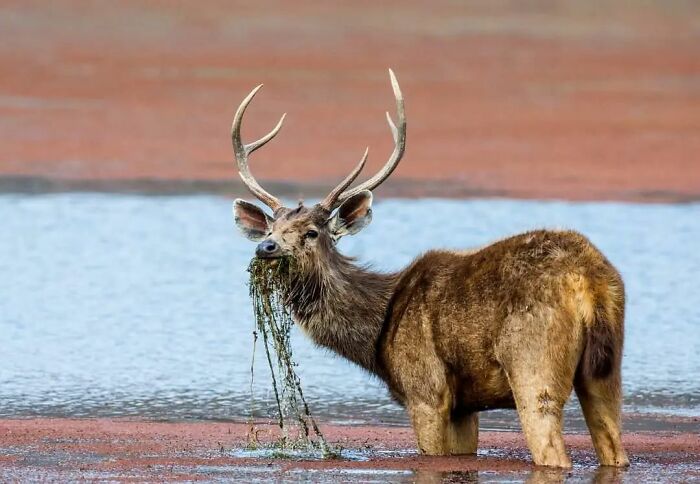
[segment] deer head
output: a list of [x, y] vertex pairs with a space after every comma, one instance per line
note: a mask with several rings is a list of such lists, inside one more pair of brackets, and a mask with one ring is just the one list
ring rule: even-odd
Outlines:
[[368, 154], [368, 149], [352, 172], [319, 203], [311, 207], [300, 205], [294, 208], [284, 207], [280, 201], [261, 187], [249, 171], [248, 156], [276, 136], [281, 128], [285, 115], [280, 120], [273, 130], [261, 139], [249, 144], [242, 144], [240, 131], [242, 118], [249, 103], [262, 86], [257, 86], [243, 101], [235, 114], [232, 126], [232, 141], [240, 177], [251, 192], [273, 212], [269, 214], [254, 204], [236, 198], [234, 205], [235, 223], [247, 238], [258, 243], [255, 255], [260, 258], [277, 258], [283, 256], [293, 256], [303, 268], [309, 262], [312, 266], [321, 259], [327, 259], [335, 253], [335, 244], [342, 236], [356, 234], [371, 221], [372, 190], [381, 184], [393, 171], [401, 159], [405, 149], [406, 127], [403, 98], [393, 71], [389, 70], [397, 107], [398, 125], [394, 124], [387, 111], [387, 119], [394, 139], [395, 147], [388, 161], [380, 171], [363, 183], [353, 188], [349, 188], [364, 167]]

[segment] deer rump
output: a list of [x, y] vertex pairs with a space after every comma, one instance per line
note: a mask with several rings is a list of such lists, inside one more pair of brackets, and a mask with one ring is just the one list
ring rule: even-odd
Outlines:
[[[542, 230], [514, 236], [473, 252], [431, 251], [413, 262], [400, 276], [388, 305], [384, 326], [377, 347], [379, 374], [387, 383], [395, 399], [403, 404], [416, 393], [430, 405], [448, 405], [452, 413], [461, 414], [499, 408], [515, 408], [516, 404], [509, 380], [509, 372], [528, 371], [550, 374], [549, 380], [565, 382], [557, 386], [569, 387], [567, 398], [575, 379], [608, 378], [619, 364], [622, 349], [624, 294], [622, 281], [616, 270], [585, 237], [575, 232]], [[545, 389], [550, 396], [560, 392], [558, 388]]]

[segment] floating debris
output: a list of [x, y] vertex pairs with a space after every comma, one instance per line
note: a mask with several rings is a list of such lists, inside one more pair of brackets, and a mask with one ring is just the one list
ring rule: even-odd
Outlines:
[[[270, 370], [281, 436], [275, 446], [283, 456], [285, 451], [320, 451], [323, 458], [332, 458], [338, 456], [338, 451], [329, 446], [312, 416], [302, 390], [300, 379], [296, 372], [290, 340], [290, 332], [294, 323], [287, 302], [292, 277], [294, 270], [294, 261], [290, 256], [270, 260], [254, 258], [249, 265], [250, 281], [249, 285], [256, 327], [253, 333], [253, 360], [251, 364], [251, 399], [253, 398], [254, 363], [257, 340], [261, 337]], [[253, 401], [251, 400], [251, 430], [249, 436], [248, 448], [256, 449], [262, 446], [257, 439], [257, 432], [253, 423]], [[289, 431], [293, 429], [297, 429], [293, 434]]]

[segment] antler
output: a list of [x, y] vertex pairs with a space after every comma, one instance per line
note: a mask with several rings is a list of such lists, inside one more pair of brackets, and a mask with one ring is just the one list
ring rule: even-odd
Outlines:
[[243, 144], [240, 131], [242, 118], [247, 107], [250, 102], [263, 85], [261, 84], [252, 90], [248, 96], [241, 103], [234, 117], [231, 130], [231, 134], [234, 153], [236, 158], [241, 179], [251, 192], [262, 202], [273, 210], [273, 212], [283, 206], [280, 200], [269, 193], [260, 186], [250, 172], [248, 164], [248, 155], [264, 145], [276, 136], [281, 128], [286, 115], [285, 112], [279, 121], [272, 131], [258, 140], [249, 144]]
[[389, 69], [390, 78], [394, 94], [396, 100], [397, 112], [398, 126], [394, 124], [388, 112], [386, 114], [387, 120], [391, 130], [395, 145], [394, 149], [388, 161], [380, 171], [368, 180], [354, 188], [344, 191], [354, 180], [359, 174], [366, 160], [367, 152], [361, 161], [351, 174], [332, 191], [321, 204], [325, 208], [332, 210], [346, 200], [360, 192], [366, 190], [372, 190], [379, 186], [386, 178], [388, 178], [397, 166], [401, 159], [405, 150], [406, 130], [406, 122], [403, 97], [397, 80], [393, 71]]
[[336, 201], [343, 191], [349, 187], [361, 172], [364, 166], [368, 156], [368, 149], [367, 147], [362, 158], [358, 164], [353, 170], [339, 185], [335, 187], [323, 201], [319, 205], [329, 211], [332, 211], [337, 205]]

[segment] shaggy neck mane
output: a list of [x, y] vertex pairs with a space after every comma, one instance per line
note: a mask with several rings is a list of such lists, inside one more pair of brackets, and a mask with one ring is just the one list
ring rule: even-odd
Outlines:
[[289, 298], [294, 317], [303, 330], [318, 344], [329, 348], [373, 373], [378, 371], [376, 360], [377, 342], [381, 332], [389, 300], [397, 279], [397, 275], [376, 273], [354, 264], [352, 259], [339, 254], [334, 248], [328, 247], [314, 263], [301, 264], [296, 275], [292, 279]]

